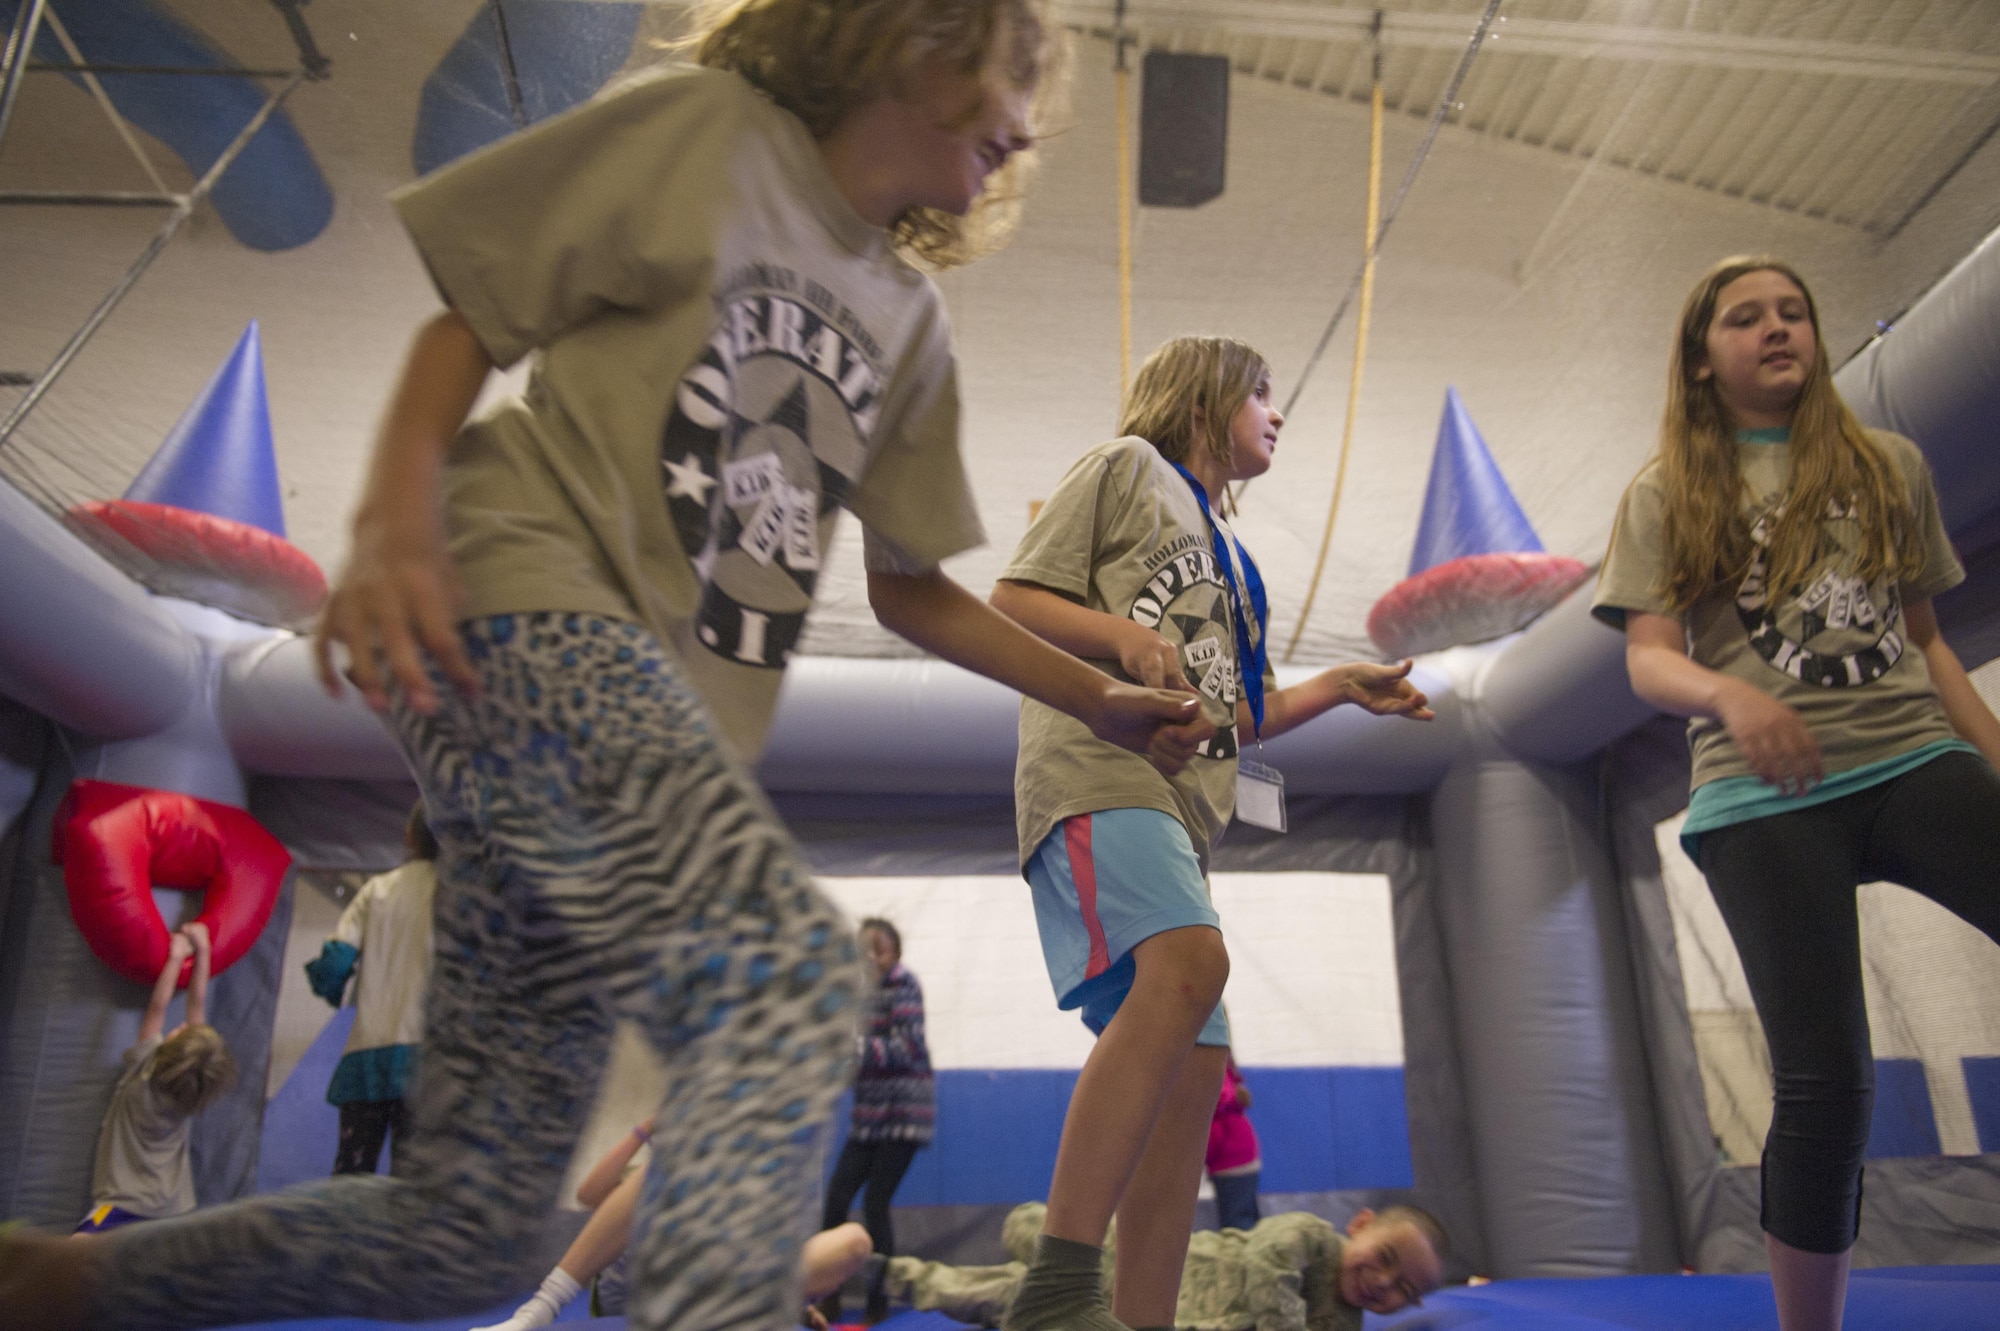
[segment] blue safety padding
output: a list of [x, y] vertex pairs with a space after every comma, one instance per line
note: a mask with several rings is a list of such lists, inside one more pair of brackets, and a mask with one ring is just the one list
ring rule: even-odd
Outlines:
[[[504, 15], [526, 121], [530, 124], [586, 101], [625, 65], [644, 9], [641, 4], [570, 0], [505, 0]], [[518, 129], [506, 85], [493, 0], [487, 0], [423, 85], [412, 147], [413, 166], [420, 176]]]
[[[256, 1190], [261, 1193], [330, 1176], [338, 1144], [338, 1109], [326, 1101], [327, 1087], [342, 1056], [356, 1010], [350, 1006], [333, 1013], [328, 1022], [265, 1108]], [[383, 1153], [384, 1169], [389, 1153], [385, 1146]]]
[[[301, 246], [323, 231], [333, 214], [333, 193], [295, 126], [282, 108], [271, 117], [217, 183], [208, 197], [233, 237], [250, 248], [269, 251]], [[169, 147], [197, 179], [205, 173], [262, 107], [269, 93], [260, 81], [236, 77], [129, 74], [103, 75], [99, 80], [121, 115]], [[92, 0], [60, 7], [60, 15], [78, 49], [90, 63], [218, 68], [243, 64], [149, 0]], [[45, 23], [33, 50], [36, 58], [65, 64], [69, 58]], [[12, 24], [20, 0], [0, 0], [0, 29]], [[101, 133], [109, 139], [114, 131], [99, 115]], [[91, 132], [88, 123], [80, 119], [72, 132]], [[273, 24], [280, 22], [274, 13], [263, 17]], [[32, 83], [22, 95], [33, 96]]]
[[[1668, 1276], [1525, 1280], [1440, 1291], [1427, 1298], [1421, 1307], [1391, 1316], [1365, 1315], [1364, 1331], [1652, 1331], [1777, 1331], [1769, 1277], [1758, 1275]], [[1851, 1278], [1844, 1331], [1989, 1331], [2000, 1322], [2000, 1266], [1892, 1268], [1856, 1271]], [[236, 1331], [366, 1331], [395, 1326], [418, 1331], [459, 1331], [500, 1321], [515, 1304], [483, 1314], [414, 1324], [393, 1324], [346, 1318], [259, 1324]], [[938, 1313], [902, 1311], [880, 1324], [881, 1331], [957, 1331], [962, 1325]], [[558, 1321], [606, 1330], [626, 1327], [625, 1318], [588, 1319], [575, 1314], [587, 1301], [578, 1298]]]
[[[1649, 1276], [1572, 1280], [1522, 1280], [1441, 1291], [1427, 1298], [1421, 1308], [1387, 1317], [1368, 1315], [1363, 1322], [1368, 1331], [1587, 1331], [1776, 1331], [1777, 1325], [1769, 1278], [1762, 1275], [1708, 1275], [1700, 1276]], [[1853, 1273], [1846, 1308], [1845, 1331], [1988, 1331], [2000, 1323], [2000, 1266], [1881, 1268]]]
[[1941, 1154], [1941, 1145], [1923, 1066], [1918, 1059], [1875, 1059], [1876, 1090], [1867, 1151], [1868, 1159]]
[[1966, 1057], [1961, 1060], [1981, 1152], [2000, 1152], [2000, 1057]]
[[180, 507], [238, 521], [283, 537], [286, 532], [262, 366], [259, 324], [252, 319], [231, 354], [184, 413], [124, 495], [125, 499]]
[[1408, 570], [1409, 577], [1455, 559], [1475, 554], [1543, 551], [1543, 547], [1454, 388], [1448, 387], [1418, 530]]
[[[1307, 1192], [1414, 1186], [1401, 1067], [1245, 1068], [1244, 1075], [1255, 1097], [1250, 1119], [1258, 1131], [1264, 1167], [1261, 1189], [1272, 1192]], [[931, 1145], [917, 1155], [896, 1196], [898, 1206], [953, 1205], [1004, 1205], [1045, 1198], [1076, 1073], [1070, 1070], [947, 1070], [937, 1073], [938, 1131]], [[843, 1101], [828, 1166], [845, 1138], [847, 1107]]]

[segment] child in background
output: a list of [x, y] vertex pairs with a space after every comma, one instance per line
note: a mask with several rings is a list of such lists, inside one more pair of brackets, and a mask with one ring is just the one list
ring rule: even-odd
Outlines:
[[[847, 923], [820, 891], [750, 775], [843, 506], [863, 522], [870, 602], [883, 624], [940, 657], [986, 674], [1175, 769], [1203, 735], [1191, 701], [1113, 680], [1022, 631], [948, 578], [939, 564], [983, 540], [959, 451], [956, 375], [941, 295], [925, 273], [983, 253], [1016, 196], [1003, 167], [1033, 142], [1030, 106], [1056, 34], [1039, 0], [732, 0], [695, 6], [692, 64], [653, 70], [449, 166], [397, 195], [395, 203], [448, 307], [420, 329], [376, 441], [345, 570], [326, 607], [318, 639], [323, 680], [337, 694], [336, 644], [365, 699], [391, 712], [441, 844], [435, 959], [405, 1177], [337, 1177], [83, 1245], [0, 1234], [0, 1327], [183, 1328], [315, 1316], [421, 1319], [488, 1307], [520, 1281], [592, 1102], [619, 1018], [633, 1020], [668, 1066], [668, 1088], [635, 1246], [631, 1326], [692, 1331], [787, 1326], [799, 1308], [797, 1261], [815, 1214], [823, 1127], [851, 1077], [862, 976]], [[526, 395], [466, 423], [490, 372], [535, 354]]]
[[1226, 1057], [1223, 1081], [1210, 1127], [1204, 1164], [1213, 1186], [1218, 1229], [1250, 1230], [1259, 1220], [1258, 1192], [1261, 1173], [1260, 1147], [1255, 1129], [1246, 1116], [1253, 1098], [1230, 1052]]
[[[1207, 1138], [1230, 1040], [1219, 1002], [1229, 962], [1206, 882], [1209, 855], [1235, 808], [1239, 744], [1283, 733], [1341, 703], [1428, 720], [1426, 697], [1407, 680], [1410, 665], [1341, 665], [1280, 691], [1266, 664], [1263, 583], [1225, 521], [1228, 485], [1268, 470], [1283, 417], [1272, 403], [1268, 364], [1249, 346], [1227, 338], [1185, 337], [1165, 343], [1140, 368], [1125, 406], [1120, 438], [1089, 450], [1062, 480], [1033, 522], [991, 597], [994, 605], [1055, 645], [1093, 662], [1110, 677], [1192, 692], [1216, 731], [1179, 774], [1164, 774], [1032, 698], [1022, 704], [1016, 794], [1020, 852], [1059, 1006], [1077, 1009], [1099, 1038], [1073, 1090], [1050, 1191], [1046, 1231], [1006, 1323], [1010, 1331], [1098, 1331], [1172, 1326]], [[1115, 1212], [1119, 1228], [1115, 1320], [1100, 1289], [1100, 1247]]]
[[[892, 1200], [917, 1151], [932, 1139], [935, 1119], [935, 1081], [925, 1040], [923, 996], [918, 979], [901, 964], [901, 936], [889, 920], [873, 917], [863, 920], [857, 930], [863, 956], [875, 981], [867, 1009], [849, 1133], [828, 1184], [821, 1229], [832, 1230], [845, 1222], [854, 1199], [865, 1183], [864, 1221], [875, 1251], [885, 1258], [895, 1253]], [[887, 1317], [887, 1303], [878, 1278], [867, 1289], [865, 1315], [871, 1325]], [[841, 1290], [837, 1286], [826, 1294], [818, 1310], [830, 1323], [841, 1320]]]
[[1771, 1053], [1775, 1109], [1762, 1160], [1762, 1220], [1782, 1331], [1836, 1331], [1842, 1320], [1851, 1246], [1857, 1235], [1874, 1081], [1858, 925], [1857, 884], [1888, 879], [1929, 897], [2000, 942], [2000, 728], [1939, 631], [1932, 598], [1965, 578], [1944, 530], [1928, 465], [1909, 439], [1863, 428], [1834, 389], [1812, 297], [1795, 270], [1770, 258], [1731, 258], [1713, 268], [1687, 297], [1672, 355], [1659, 452], [1625, 492], [1596, 592], [1594, 612], [1625, 631], [1632, 690], [1651, 705], [1689, 719], [1694, 784], [1681, 839], [1704, 873], [1739, 954]]
[[[474, 1331], [535, 1331], [552, 1323], [565, 1306], [588, 1288], [592, 1317], [620, 1316], [625, 1310], [627, 1283], [624, 1258], [628, 1248], [645, 1173], [633, 1161], [650, 1140], [654, 1124], [649, 1118], [609, 1150], [578, 1185], [577, 1197], [593, 1214], [536, 1293], [505, 1322]], [[866, 1263], [872, 1248], [865, 1228], [849, 1222], [809, 1237], [800, 1257], [800, 1273], [806, 1299], [816, 1299], [837, 1288]], [[809, 1313], [809, 1324], [825, 1331], [824, 1321]]]
[[[220, 1033], [206, 1022], [206, 1001], [212, 961], [211, 939], [206, 925], [196, 921], [170, 936], [168, 957], [157, 978], [134, 1045], [124, 1055], [125, 1070], [115, 1088], [101, 1128], [93, 1173], [92, 1208], [75, 1233], [99, 1233], [132, 1223], [183, 1214], [196, 1206], [190, 1151], [191, 1119], [236, 1081], [236, 1065]], [[187, 991], [185, 1023], [162, 1035], [166, 1013], [188, 958], [194, 959]]]
[[345, 909], [319, 957], [305, 964], [311, 990], [337, 1008], [357, 967], [354, 1025], [328, 1088], [327, 1100], [339, 1107], [339, 1139], [334, 1174], [374, 1174], [385, 1138], [389, 1139], [393, 1174], [404, 1164], [409, 1127], [406, 1094], [423, 1037], [423, 998], [431, 967], [433, 903], [438, 847], [419, 803], [410, 813], [404, 836], [409, 860], [397, 869], [369, 880]]

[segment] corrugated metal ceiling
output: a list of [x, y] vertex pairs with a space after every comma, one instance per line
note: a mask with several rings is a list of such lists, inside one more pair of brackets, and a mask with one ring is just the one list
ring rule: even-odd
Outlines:
[[[2000, 4], [1993, 0], [1508, 0], [1448, 120], [1468, 130], [1762, 204], [1892, 236], [1979, 146], [2000, 129]], [[1409, 0], [1382, 6], [1315, 0], [1129, 0], [1125, 22], [1142, 47], [1229, 55], [1239, 74], [1357, 100], [1369, 96], [1373, 23], [1381, 9], [1386, 105], [1417, 117], [1431, 115], [1485, 6], [1481, 0]], [[1113, 0], [1060, 0], [1057, 13], [1074, 26], [1108, 40], [1114, 23]]]

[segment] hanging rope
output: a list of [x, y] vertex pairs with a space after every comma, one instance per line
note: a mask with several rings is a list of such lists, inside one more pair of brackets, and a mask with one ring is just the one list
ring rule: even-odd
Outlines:
[[1119, 412], [1121, 416], [1131, 373], [1132, 238], [1132, 197], [1128, 49], [1132, 41], [1125, 28], [1125, 0], [1116, 0], [1114, 39], [1115, 54], [1114, 71], [1116, 105], [1120, 354], [1120, 381]]
[[1365, 235], [1367, 239], [1361, 272], [1359, 313], [1343, 433], [1339, 450], [1335, 481], [1316, 563], [1301, 610], [1285, 649], [1283, 660], [1289, 664], [1314, 604], [1331, 544], [1336, 517], [1343, 494], [1358, 407], [1370, 325], [1376, 260], [1379, 243], [1379, 215], [1383, 145], [1384, 96], [1382, 82], [1381, 11], [1377, 10], [1372, 29], [1374, 43], [1371, 106], [1370, 149]]
[[[1448, 113], [1455, 106], [1457, 97], [1470, 68], [1492, 25], [1503, 0], [1490, 0], [1449, 83], [1435, 108], [1424, 137], [1391, 204], [1384, 214], [1375, 240], [1377, 249], [1386, 237], [1429, 153]], [[1364, 273], [1358, 268], [1282, 409], [1289, 416], [1345, 313], [1358, 291]]]

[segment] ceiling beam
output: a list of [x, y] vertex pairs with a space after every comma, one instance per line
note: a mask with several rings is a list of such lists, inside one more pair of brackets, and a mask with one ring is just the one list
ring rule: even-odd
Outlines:
[[[1496, 24], [1490, 40], [1494, 53], [1514, 52], [1592, 60], [1634, 61], [1984, 87], [2000, 79], [2000, 57], [1945, 50], [1836, 41], [1793, 39], [1551, 19], [1515, 18]], [[1135, 0], [1128, 11], [1127, 23], [1144, 41], [1148, 32], [1175, 25], [1224, 29], [1235, 35], [1345, 41], [1366, 39], [1374, 10], [1331, 6], [1303, 0]], [[1469, 15], [1391, 11], [1384, 15], [1382, 41], [1389, 47], [1458, 49], [1468, 40], [1473, 20]], [[1113, 21], [1113, 0], [1056, 0], [1058, 20], [1074, 27], [1109, 30]]]

